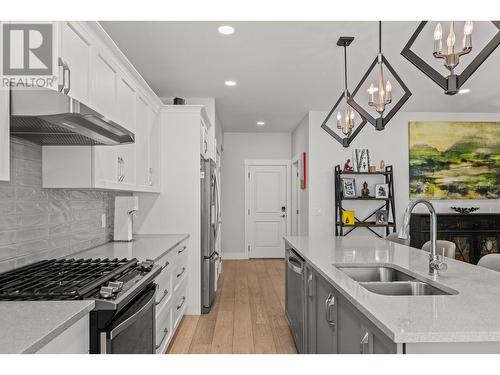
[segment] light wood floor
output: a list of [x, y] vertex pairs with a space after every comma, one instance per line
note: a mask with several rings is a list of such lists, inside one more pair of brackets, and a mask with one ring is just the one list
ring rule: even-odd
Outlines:
[[174, 354], [199, 353], [222, 353], [226, 354], [237, 353], [297, 353], [284, 312], [285, 265], [283, 260], [258, 260], [227, 260], [223, 262], [222, 271], [219, 281], [219, 287], [213, 308], [209, 314], [198, 316], [185, 316], [167, 352]]

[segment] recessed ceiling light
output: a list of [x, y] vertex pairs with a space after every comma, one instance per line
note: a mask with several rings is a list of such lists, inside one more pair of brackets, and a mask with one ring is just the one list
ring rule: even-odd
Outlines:
[[259, 121], [255, 124], [260, 127], [265, 126], [265, 122], [263, 121]]
[[234, 33], [234, 28], [231, 26], [227, 25], [223, 25], [218, 28], [218, 32], [224, 35], [230, 35]]
[[224, 82], [226, 86], [233, 87], [231, 86], [236, 86], [237, 84], [237, 82], [233, 80], [228, 80]]
[[464, 88], [459, 90], [459, 94], [466, 94], [470, 92], [470, 89], [468, 88]]

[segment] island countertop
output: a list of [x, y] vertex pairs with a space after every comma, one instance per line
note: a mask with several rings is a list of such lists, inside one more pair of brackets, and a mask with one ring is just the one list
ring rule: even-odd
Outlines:
[[[287, 236], [284, 241], [296, 251], [318, 272], [330, 282], [346, 298], [390, 338], [397, 343], [470, 342], [500, 342], [500, 272], [494, 271], [452, 259], [446, 258], [448, 269], [435, 280], [428, 273], [429, 253], [403, 245], [381, 239], [365, 237], [301, 236]], [[414, 296], [388, 296], [372, 293], [338, 269], [333, 265], [365, 265], [374, 263], [382, 266], [387, 265], [415, 274], [420, 278], [434, 285], [442, 285], [459, 293], [452, 295]]]

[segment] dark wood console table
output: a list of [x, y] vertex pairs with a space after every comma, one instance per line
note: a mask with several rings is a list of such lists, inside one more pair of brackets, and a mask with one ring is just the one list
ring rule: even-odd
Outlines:
[[[438, 214], [437, 226], [438, 230], [437, 239], [447, 240], [455, 243], [457, 247], [456, 254], [456, 259], [471, 263], [476, 264], [481, 257], [489, 253], [496, 253], [500, 252], [499, 246], [500, 242], [500, 214], [470, 214], [466, 215], [449, 213], [451, 214]], [[424, 243], [429, 240], [430, 234], [429, 230], [430, 226], [430, 219], [429, 214], [412, 214], [410, 224], [411, 247], [421, 248]]]

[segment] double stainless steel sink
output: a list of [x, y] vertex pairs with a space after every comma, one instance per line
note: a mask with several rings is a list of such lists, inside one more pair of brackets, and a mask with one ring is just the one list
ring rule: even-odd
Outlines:
[[439, 286], [432, 285], [428, 282], [419, 279], [403, 271], [387, 266], [373, 265], [375, 266], [335, 266], [341, 271], [355, 281], [359, 282], [360, 285], [371, 292], [382, 295], [393, 296], [414, 296], [437, 295], [447, 295], [458, 294], [458, 292], [443, 286]]

